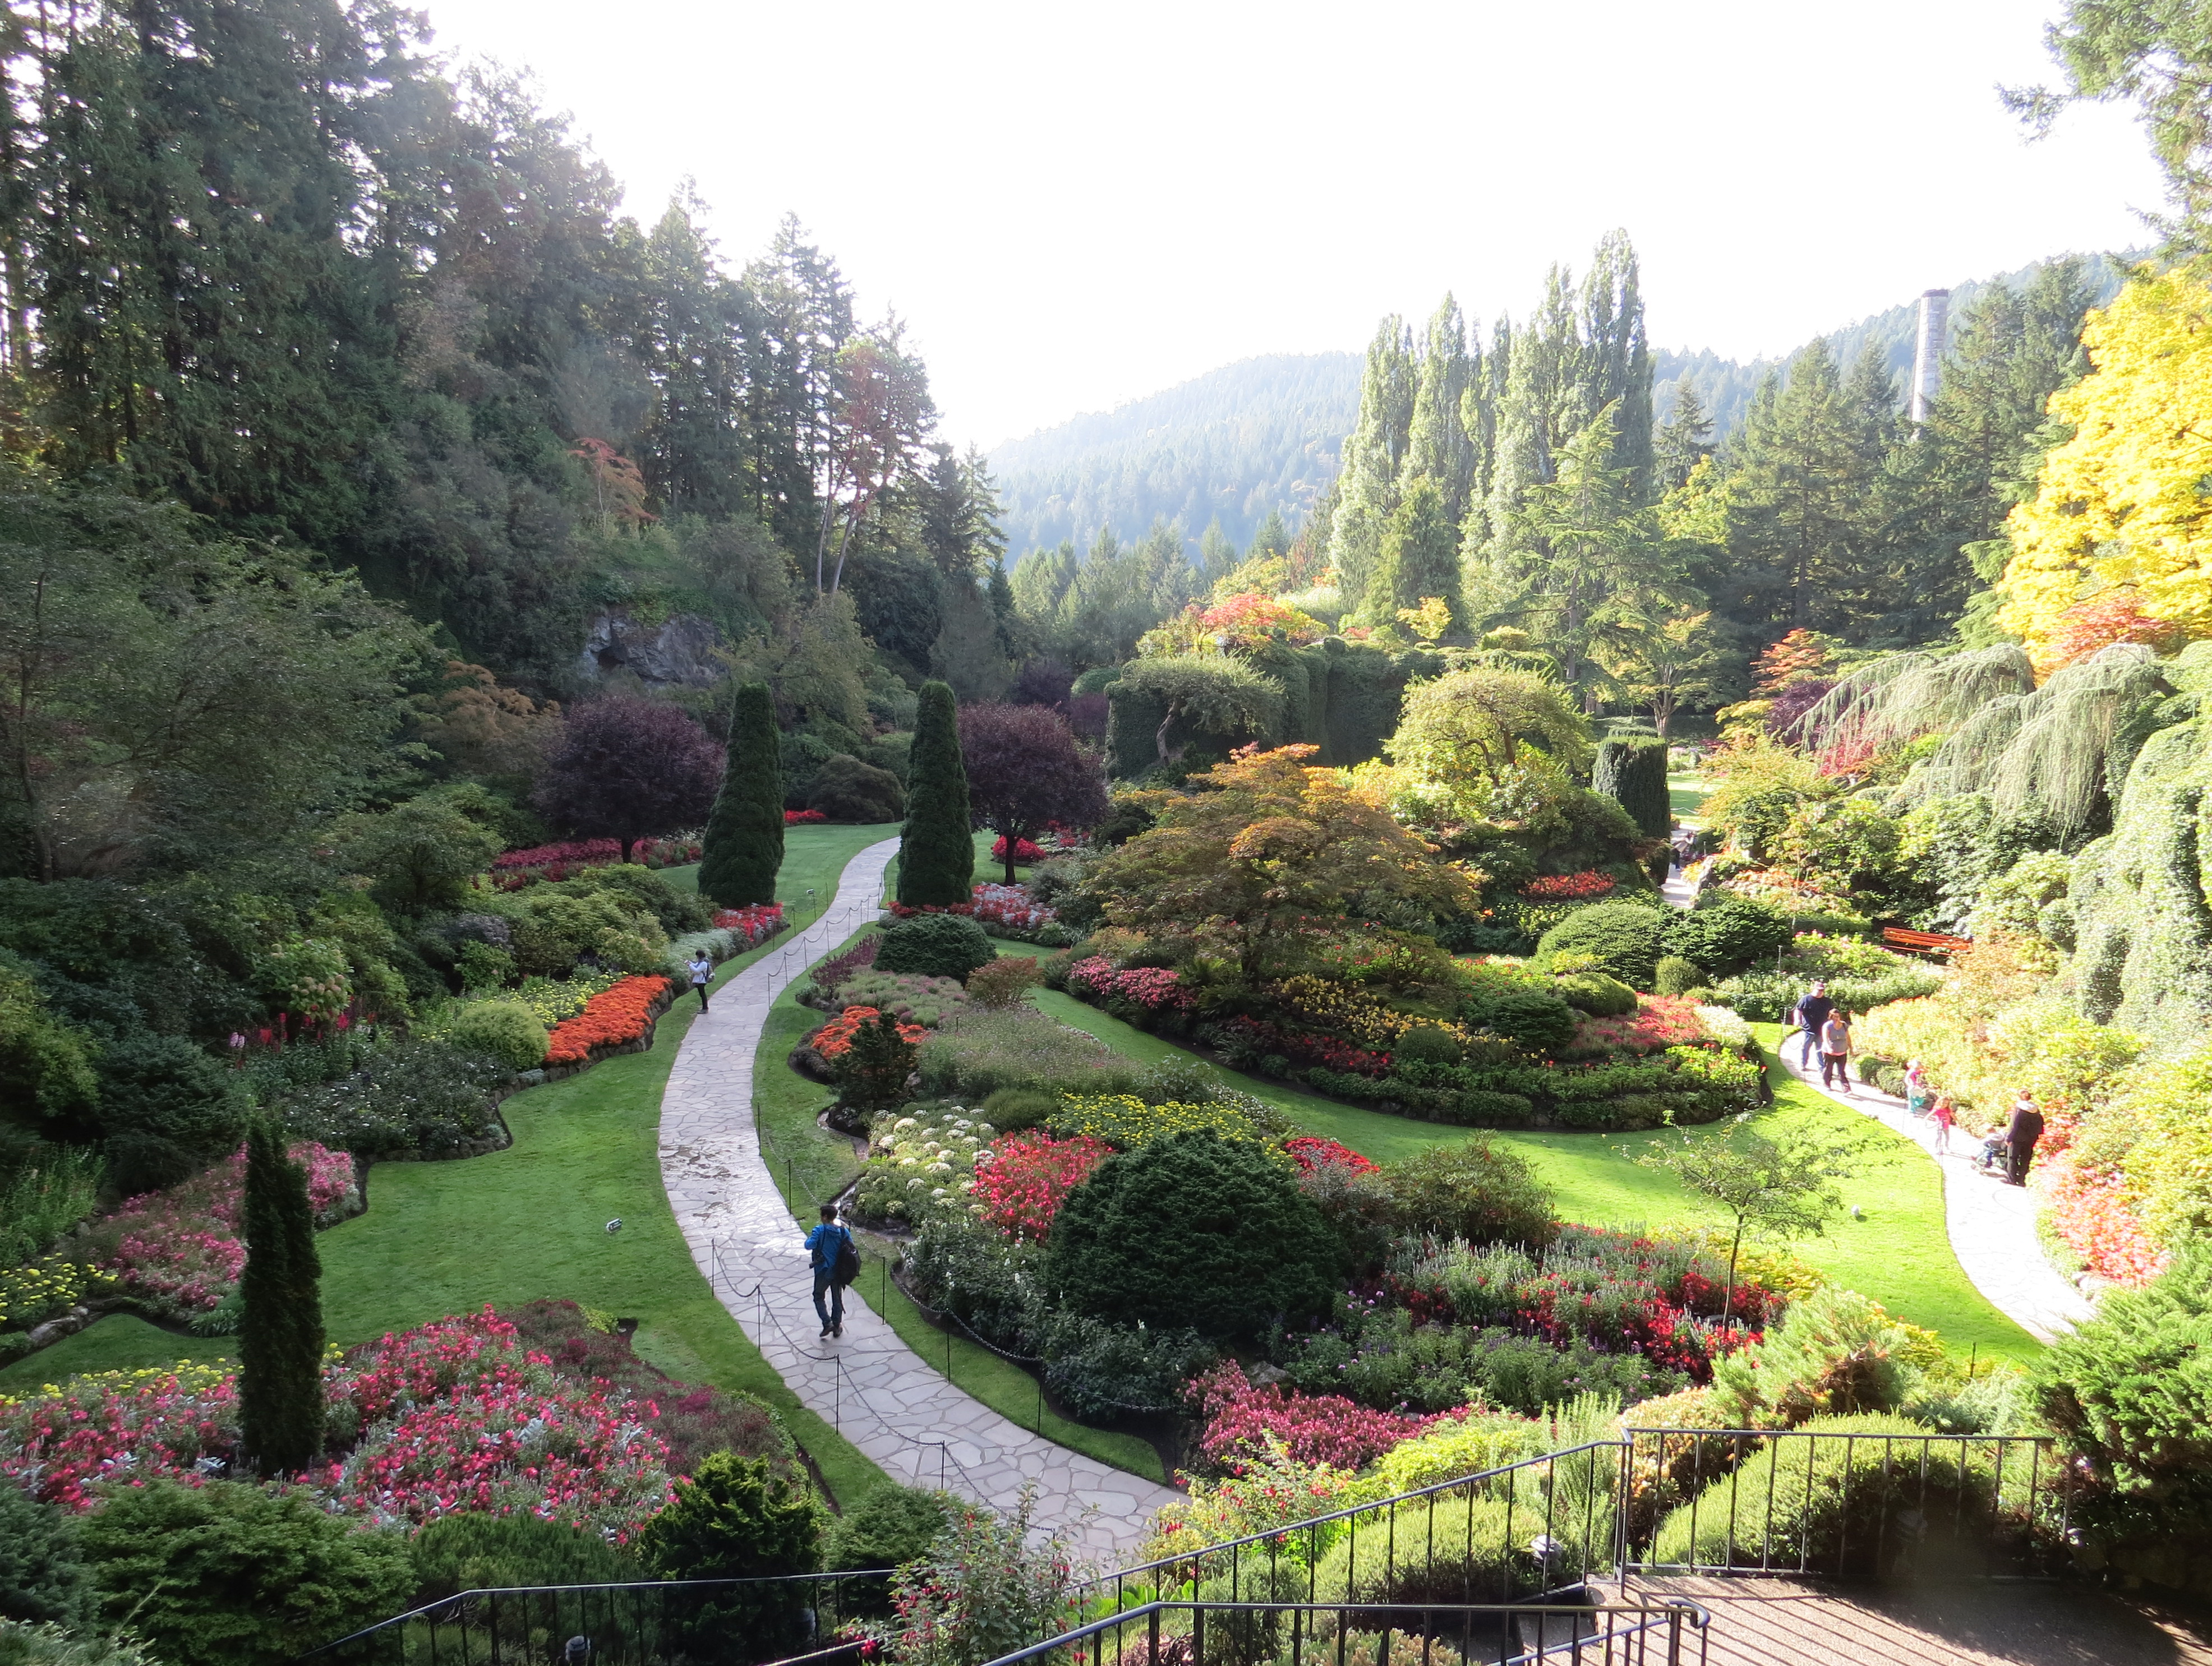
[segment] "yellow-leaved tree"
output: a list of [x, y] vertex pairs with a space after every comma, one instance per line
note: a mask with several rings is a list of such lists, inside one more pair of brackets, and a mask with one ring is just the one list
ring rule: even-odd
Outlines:
[[[2073, 425], [2076, 433], [2045, 457], [2034, 497], [2014, 508], [2007, 525], [2014, 552], [2005, 569], [2002, 626], [2022, 638], [2041, 675], [2100, 644], [2083, 639], [2084, 610], [2111, 613], [2120, 604], [2142, 620], [2164, 622], [2180, 637], [2212, 637], [2212, 264], [2200, 261], [2160, 272], [2139, 270], [2108, 307], [2087, 315], [2082, 336], [2095, 368], [2051, 400], [2051, 414]], [[2139, 627], [2113, 639], [2142, 640]]]

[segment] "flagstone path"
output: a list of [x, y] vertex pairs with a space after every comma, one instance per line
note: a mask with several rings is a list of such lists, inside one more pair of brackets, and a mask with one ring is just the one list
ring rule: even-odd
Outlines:
[[1124, 1558], [1141, 1542], [1147, 1517], [1178, 1493], [1040, 1438], [960, 1390], [905, 1344], [882, 1316], [848, 1293], [842, 1338], [818, 1339], [803, 1224], [794, 1219], [763, 1162], [751, 1108], [755, 1053], [776, 994], [878, 914], [884, 871], [899, 847], [895, 838], [864, 849], [845, 867], [835, 897], [814, 922], [714, 990], [711, 1010], [690, 1026], [665, 1088], [659, 1137], [664, 1185], [696, 1263], [738, 1322], [801, 1400], [895, 1480], [944, 1487], [994, 1508], [1012, 1507], [1024, 1482], [1036, 1486], [1035, 1519], [1098, 1558]]

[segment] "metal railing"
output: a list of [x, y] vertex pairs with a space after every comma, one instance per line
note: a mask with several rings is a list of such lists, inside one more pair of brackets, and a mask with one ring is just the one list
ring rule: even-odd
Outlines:
[[857, 1653], [860, 1645], [835, 1635], [849, 1621], [885, 1611], [890, 1570], [768, 1578], [471, 1590], [381, 1621], [311, 1651], [299, 1658], [340, 1666], [655, 1666], [682, 1660], [701, 1666], [753, 1666], [806, 1654], [823, 1661]]
[[1000, 1657], [989, 1666], [1050, 1661], [1113, 1663], [1113, 1666], [1693, 1666], [1705, 1659], [1710, 1616], [1695, 1602], [1675, 1597], [1642, 1604], [1574, 1601], [1545, 1603], [1324, 1604], [1285, 1602], [1158, 1601], [1091, 1623]]
[[2053, 1437], [1691, 1430], [1625, 1429], [1620, 1496], [1625, 1571], [1808, 1575], [1844, 1579], [2052, 1577], [2064, 1566], [2075, 1479], [2059, 1459]]

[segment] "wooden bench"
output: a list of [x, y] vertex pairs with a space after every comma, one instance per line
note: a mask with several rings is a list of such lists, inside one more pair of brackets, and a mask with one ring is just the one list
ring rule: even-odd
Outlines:
[[1907, 952], [1938, 956], [1953, 956], [1972, 946], [1972, 939], [1960, 936], [1891, 927], [1882, 928], [1881, 937], [1884, 946]]

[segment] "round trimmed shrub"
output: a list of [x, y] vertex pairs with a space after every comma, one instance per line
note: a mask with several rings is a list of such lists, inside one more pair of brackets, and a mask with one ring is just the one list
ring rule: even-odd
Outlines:
[[808, 788], [805, 808], [818, 812], [833, 822], [877, 824], [899, 820], [906, 812], [906, 797], [895, 775], [842, 752], [823, 760]]
[[1585, 971], [1561, 977], [1557, 981], [1560, 994], [1573, 1008], [1596, 1017], [1622, 1017], [1636, 1010], [1637, 993], [1629, 985], [1601, 971]]
[[1791, 921], [1778, 910], [1750, 897], [1726, 897], [1676, 917], [1668, 927], [1664, 941], [1668, 952], [1695, 963], [1719, 977], [1732, 975], [1771, 956], [1792, 940]]
[[454, 1048], [489, 1055], [517, 1072], [535, 1068], [544, 1062], [550, 1042], [546, 1028], [529, 1008], [516, 1001], [483, 1000], [466, 1003], [444, 1030], [441, 1038]]
[[1337, 1237], [1278, 1156], [1255, 1144], [1224, 1140], [1210, 1129], [1195, 1129], [1152, 1141], [1138, 1150], [1109, 1158], [1064, 1204], [1052, 1227], [1047, 1269], [1048, 1285], [1073, 1310], [1111, 1322], [1170, 1329], [1190, 1328], [1212, 1339], [1260, 1336], [1273, 1323], [1299, 1321], [1327, 1309], [1344, 1263]]
[[1060, 1109], [1060, 1095], [1043, 1090], [1018, 1087], [1003, 1087], [988, 1095], [981, 1106], [986, 1119], [1001, 1134], [1011, 1134], [1034, 1128], [1048, 1121]]
[[1404, 1230], [1480, 1243], [1548, 1243], [1559, 1228], [1553, 1199], [1525, 1158], [1480, 1136], [1455, 1145], [1438, 1146], [1382, 1168], [1393, 1199], [1395, 1219]]
[[642, 1565], [596, 1535], [568, 1523], [526, 1514], [500, 1516], [465, 1511], [442, 1517], [428, 1524], [411, 1544], [417, 1587], [413, 1601], [415, 1607], [448, 1598], [462, 1590], [568, 1584], [621, 1584], [644, 1579]]
[[958, 1500], [945, 1492], [917, 1487], [878, 1486], [837, 1518], [824, 1538], [823, 1560], [825, 1570], [832, 1572], [897, 1567], [922, 1558], [951, 1522]]
[[908, 973], [966, 980], [971, 972], [997, 959], [995, 949], [983, 927], [969, 917], [951, 915], [920, 915], [891, 926], [883, 934], [873, 966], [878, 972]]
[[1659, 958], [1655, 970], [1653, 993], [1664, 996], [1678, 996], [1708, 985], [1711, 981], [1699, 965], [1678, 955], [1668, 954]]
[[1462, 1021], [1506, 1038], [1535, 1053], [1549, 1054], [1565, 1045], [1574, 1034], [1577, 1021], [1575, 1011], [1563, 997], [1547, 988], [1510, 987], [1483, 991], [1462, 1002], [1458, 1013]]
[[1538, 964], [1547, 965], [1553, 956], [1563, 954], [1587, 955], [1598, 961], [1598, 969], [1637, 989], [1650, 989], [1658, 958], [1665, 945], [1668, 920], [1662, 913], [1634, 903], [1598, 903], [1578, 909], [1545, 933], [1538, 944]]
[[1393, 1058], [1400, 1061], [1447, 1064], [1461, 1063], [1467, 1049], [1451, 1032], [1433, 1024], [1415, 1023], [1404, 1031], [1389, 1049]]

